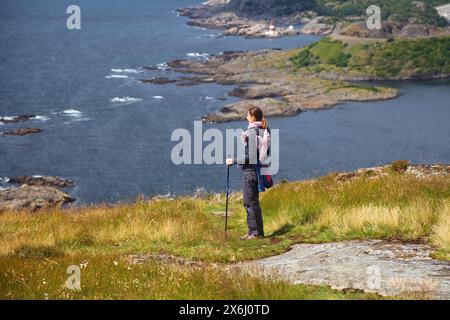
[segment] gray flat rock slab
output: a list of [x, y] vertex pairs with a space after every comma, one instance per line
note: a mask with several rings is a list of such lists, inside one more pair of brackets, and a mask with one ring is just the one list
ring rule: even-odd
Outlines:
[[439, 299], [450, 299], [450, 262], [437, 260], [431, 258], [432, 247], [423, 244], [380, 241], [382, 240], [366, 240], [362, 241], [352, 241], [318, 244], [295, 244], [290, 251], [280, 255], [245, 263], [245, 268], [257, 268], [270, 275], [282, 278], [296, 284], [327, 285], [340, 290], [349, 288], [358, 289], [368, 292], [375, 292], [385, 296], [393, 296], [403, 294], [413, 294], [420, 293], [424, 298]]

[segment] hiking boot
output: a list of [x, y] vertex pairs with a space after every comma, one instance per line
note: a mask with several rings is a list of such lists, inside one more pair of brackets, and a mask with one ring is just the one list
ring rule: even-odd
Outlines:
[[243, 240], [247, 240], [247, 239], [250, 235], [251, 234], [247, 234], [243, 236], [239, 239]]
[[242, 240], [250, 240], [263, 239], [263, 237], [258, 235], [249, 235], [244, 239]]

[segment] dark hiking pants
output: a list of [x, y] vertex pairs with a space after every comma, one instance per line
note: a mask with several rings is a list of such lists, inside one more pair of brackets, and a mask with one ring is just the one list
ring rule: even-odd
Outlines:
[[243, 168], [243, 200], [247, 215], [248, 234], [259, 236], [264, 236], [263, 223], [262, 213], [259, 202], [259, 198], [258, 179], [256, 170], [256, 166], [252, 165], [245, 165]]

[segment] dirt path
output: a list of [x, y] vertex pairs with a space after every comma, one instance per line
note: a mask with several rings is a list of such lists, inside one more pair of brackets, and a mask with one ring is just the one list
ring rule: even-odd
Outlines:
[[273, 273], [296, 284], [328, 285], [336, 289], [350, 288], [363, 290], [367, 292], [376, 292], [382, 295], [396, 295], [408, 293], [420, 298], [450, 299], [450, 262], [434, 260], [429, 256], [432, 251], [431, 247], [421, 244], [409, 244], [376, 240], [368, 241], [351, 241], [321, 244], [302, 244], [294, 245], [291, 251], [281, 255], [258, 260], [248, 263], [246, 267], [261, 267], [264, 272]]

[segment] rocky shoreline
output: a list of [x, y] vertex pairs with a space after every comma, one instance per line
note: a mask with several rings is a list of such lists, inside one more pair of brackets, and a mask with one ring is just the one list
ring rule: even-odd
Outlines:
[[8, 183], [13, 184], [19, 184], [23, 185], [24, 184], [32, 186], [45, 186], [52, 187], [65, 188], [74, 187], [75, 185], [74, 181], [55, 176], [16, 176], [8, 179]]
[[[365, 16], [345, 16], [338, 19], [325, 16], [319, 16], [315, 11], [303, 11], [299, 13], [282, 16], [267, 15], [263, 16], [253, 15], [247, 11], [247, 16], [238, 10], [234, 10], [227, 6], [229, 0], [210, 0], [199, 6], [177, 9], [178, 14], [189, 18], [188, 25], [205, 28], [224, 29], [223, 36], [243, 36], [249, 38], [273, 38], [287, 36], [293, 36], [301, 34], [318, 35], [329, 35], [333, 33], [361, 38], [372, 39], [407, 38], [425, 37], [450, 34], [450, 25], [443, 29], [432, 25], [425, 25], [418, 22], [413, 18], [403, 22], [383, 21], [381, 29], [368, 30]], [[421, 6], [419, 1], [416, 6]]]
[[352, 180], [358, 178], [374, 178], [387, 175], [389, 171], [393, 171], [402, 174], [412, 175], [418, 178], [427, 178], [435, 176], [450, 176], [450, 165], [446, 164], [435, 164], [431, 165], [421, 164], [411, 164], [407, 161], [403, 160], [395, 161], [391, 164], [387, 165], [369, 168], [363, 168], [350, 172], [336, 174], [335, 179], [337, 181], [343, 182]]
[[332, 33], [334, 29], [334, 25], [325, 17], [319, 16], [313, 12], [306, 12], [296, 16], [280, 18], [270, 17], [244, 17], [227, 10], [226, 5], [228, 1], [208, 1], [201, 6], [177, 9], [179, 16], [187, 16], [190, 20], [186, 23], [191, 26], [216, 29], [224, 29], [223, 36], [243, 36], [249, 38], [275, 38], [287, 36], [293, 36], [301, 34], [327, 35]]
[[[0, 189], [0, 211], [30, 210], [30, 212], [35, 212], [39, 209], [64, 205], [76, 201], [74, 197], [59, 189], [70, 188], [76, 186], [73, 181], [59, 177], [49, 176], [18, 176], [6, 179], [6, 182], [12, 184], [20, 184], [19, 187]], [[400, 175], [410, 175], [420, 179], [432, 178], [438, 176], [450, 176], [450, 164], [412, 164], [405, 160], [398, 160], [386, 165], [375, 167], [358, 169], [351, 172], [335, 173], [331, 173], [333, 179], [340, 182], [345, 183], [354, 179], [364, 178], [371, 179], [385, 176], [390, 173], [395, 172]], [[204, 189], [200, 187], [193, 196], [192, 194], [192, 199], [197, 199], [206, 197], [210, 194]], [[169, 195], [163, 196], [155, 196], [150, 199], [156, 201], [163, 199], [175, 199]], [[220, 215], [222, 212], [213, 212], [213, 214]], [[242, 197], [238, 193], [232, 196]]]

